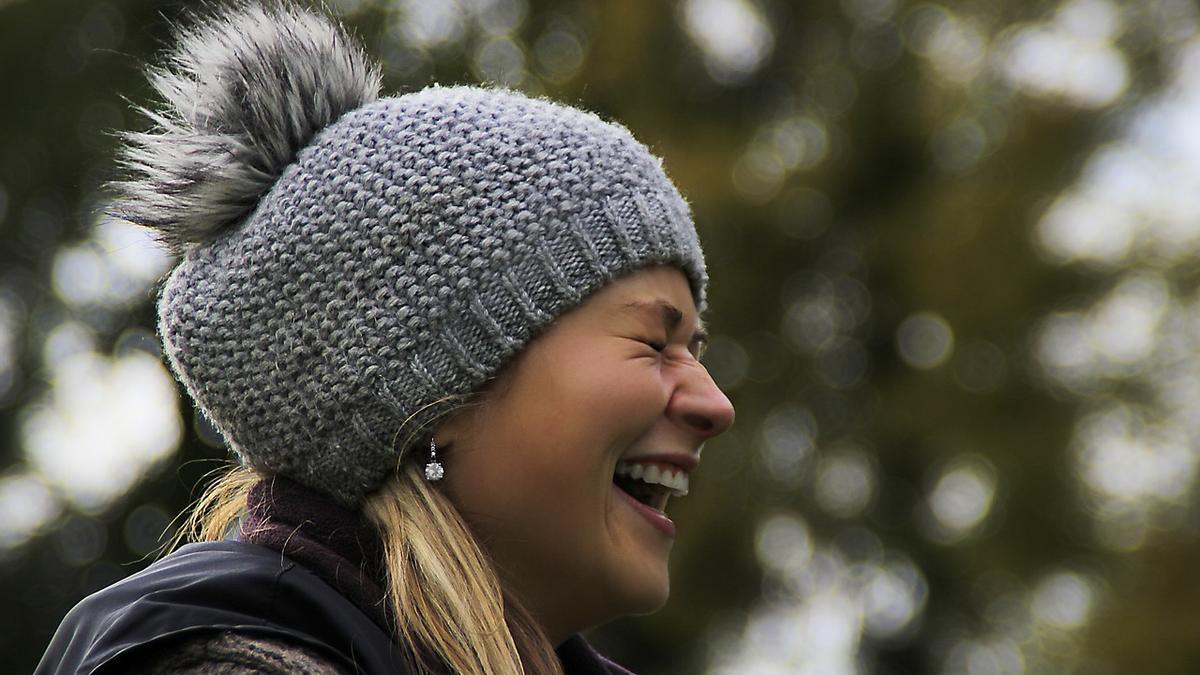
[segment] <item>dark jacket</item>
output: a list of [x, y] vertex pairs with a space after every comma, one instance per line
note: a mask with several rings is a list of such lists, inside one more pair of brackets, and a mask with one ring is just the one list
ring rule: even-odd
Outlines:
[[[250, 510], [237, 540], [187, 545], [146, 569], [83, 600], [63, 620], [35, 674], [136, 672], [141, 658], [160, 651], [159, 646], [190, 637], [223, 632], [297, 646], [349, 673], [413, 673], [408, 656], [391, 640], [382, 574], [379, 545], [370, 527], [351, 512], [289, 480], [277, 479], [261, 482], [251, 491]], [[628, 671], [597, 654], [578, 635], [559, 647], [559, 656], [568, 675], [628, 675]]]

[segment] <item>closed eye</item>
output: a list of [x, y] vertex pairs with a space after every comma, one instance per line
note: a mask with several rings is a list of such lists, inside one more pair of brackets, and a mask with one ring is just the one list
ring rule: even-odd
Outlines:
[[666, 340], [631, 335], [625, 338], [640, 345], [651, 348], [655, 353], [662, 353], [666, 351], [668, 344]]

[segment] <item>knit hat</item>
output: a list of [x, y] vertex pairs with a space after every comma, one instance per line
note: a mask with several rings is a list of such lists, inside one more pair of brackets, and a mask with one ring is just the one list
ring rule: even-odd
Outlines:
[[130, 136], [123, 163], [132, 172], [117, 213], [151, 229], [182, 256], [158, 297], [159, 331], [171, 369], [242, 461], [266, 472], [283, 474], [354, 507], [397, 468], [402, 444], [479, 389], [550, 323], [613, 279], [647, 265], [674, 264], [685, 272], [698, 308], [704, 305], [706, 270], [688, 207], [651, 153], [622, 127], [580, 110], [509, 91], [468, 87], [437, 87], [378, 101], [379, 75], [338, 26], [323, 16], [285, 5], [247, 6], [184, 31], [166, 69], [151, 74], [165, 107], [148, 113], [157, 128]]

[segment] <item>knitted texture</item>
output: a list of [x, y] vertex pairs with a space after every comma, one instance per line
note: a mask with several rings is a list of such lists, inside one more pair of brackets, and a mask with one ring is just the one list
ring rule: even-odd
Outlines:
[[679, 266], [688, 277], [697, 306], [703, 308], [707, 273], [687, 206], [652, 154], [622, 127], [576, 109], [506, 91], [465, 87], [435, 88], [361, 105], [322, 129], [298, 153], [241, 224], [189, 250], [165, 282], [159, 301], [159, 326], [167, 357], [178, 377], [242, 460], [259, 469], [288, 476], [355, 507], [396, 468], [403, 444], [489, 380], [550, 323], [612, 279], [656, 263]]

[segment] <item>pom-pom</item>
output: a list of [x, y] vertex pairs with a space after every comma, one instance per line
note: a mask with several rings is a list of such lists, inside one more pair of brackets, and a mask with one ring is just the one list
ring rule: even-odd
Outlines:
[[120, 196], [113, 210], [117, 216], [154, 230], [161, 241], [177, 253], [214, 239], [249, 215], [263, 195], [317, 132], [347, 112], [377, 99], [380, 88], [380, 74], [346, 32], [330, 18], [283, 2], [261, 5], [253, 4], [197, 21], [193, 27], [179, 31], [177, 46], [169, 53], [163, 66], [149, 70], [150, 81], [164, 104], [159, 108], [141, 108], [154, 125], [149, 132], [127, 134], [121, 161], [130, 176], [113, 184]]

